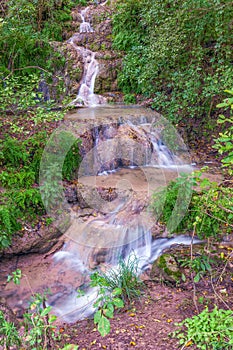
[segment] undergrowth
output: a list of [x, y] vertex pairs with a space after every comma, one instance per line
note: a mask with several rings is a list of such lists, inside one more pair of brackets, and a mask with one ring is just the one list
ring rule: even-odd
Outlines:
[[177, 338], [179, 340], [179, 344], [184, 346], [181, 348], [183, 349], [193, 344], [195, 344], [198, 349], [206, 350], [210, 349], [217, 350], [231, 350], [233, 347], [233, 314], [232, 310], [219, 309], [216, 305], [213, 310], [210, 312], [207, 306], [200, 314], [196, 315], [191, 318], [187, 318], [180, 323], [176, 324], [179, 328], [177, 331], [173, 332], [172, 336]]

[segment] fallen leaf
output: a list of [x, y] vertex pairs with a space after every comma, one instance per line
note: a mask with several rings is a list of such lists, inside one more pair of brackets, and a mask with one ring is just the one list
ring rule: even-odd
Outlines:
[[167, 323], [170, 323], [174, 321], [171, 319], [167, 319]]
[[188, 347], [193, 344], [192, 341], [190, 341], [186, 343], [185, 346], [186, 347]]
[[133, 341], [131, 341], [130, 344], [132, 346], [136, 346], [136, 343]]

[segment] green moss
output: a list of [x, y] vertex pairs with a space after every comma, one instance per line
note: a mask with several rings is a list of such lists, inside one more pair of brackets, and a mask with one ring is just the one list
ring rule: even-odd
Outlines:
[[174, 257], [170, 254], [165, 254], [161, 256], [158, 258], [157, 263], [158, 268], [164, 272], [165, 274], [169, 276], [176, 281], [179, 281], [181, 277], [181, 273], [179, 269], [176, 261]]

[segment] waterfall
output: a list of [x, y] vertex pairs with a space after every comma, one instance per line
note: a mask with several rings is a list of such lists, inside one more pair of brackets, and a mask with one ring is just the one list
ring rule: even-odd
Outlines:
[[80, 26], [80, 33], [85, 33], [94, 32], [93, 28], [92, 28], [90, 23], [85, 20], [86, 13], [89, 7], [86, 8], [80, 12], [80, 17], [81, 15], [82, 22]]
[[[79, 181], [82, 186], [82, 196], [90, 208], [97, 208], [97, 214], [95, 218], [90, 218], [85, 222], [79, 219], [73, 220], [72, 224], [66, 233], [67, 243], [61, 251], [57, 252], [54, 256], [55, 263], [66, 267], [66, 272], [69, 276], [78, 272], [82, 277], [85, 296], [77, 298], [77, 290], [80, 285], [73, 283], [66, 293], [54, 294], [49, 302], [56, 314], [63, 320], [67, 322], [74, 322], [79, 319], [91, 316], [95, 310], [93, 306], [98, 294], [98, 288], [90, 289], [88, 285], [88, 279], [94, 269], [110, 269], [119, 270], [119, 260], [123, 259], [126, 263], [132, 255], [137, 259], [138, 265], [137, 275], [139, 275], [149, 267], [166, 249], [179, 244], [188, 245], [201, 241], [185, 236], [153, 239], [152, 234], [152, 228], [156, 220], [147, 209], [148, 203], [146, 197], [151, 195], [151, 191], [161, 186], [166, 186], [171, 178], [166, 176], [173, 171], [178, 177], [180, 168], [185, 171], [183, 165], [187, 167], [186, 171], [191, 171], [191, 167], [187, 166], [175, 152], [180, 148], [187, 156], [187, 150], [174, 129], [169, 128], [165, 120], [155, 112], [137, 109], [107, 108], [106, 116], [107, 123], [103, 122], [103, 116], [106, 112], [104, 108], [94, 108], [96, 114], [92, 115], [95, 121], [87, 136], [88, 144], [92, 138], [92, 149], [84, 153], [83, 162], [79, 168]], [[103, 185], [106, 189], [105, 193], [115, 193], [111, 200], [101, 197], [101, 189]], [[81, 109], [76, 112], [82, 117], [85, 111], [87, 118], [93, 113], [92, 109]], [[179, 200], [185, 198], [182, 187], [177, 196]], [[141, 170], [142, 176], [138, 181], [134, 182], [133, 176], [137, 177]], [[182, 214], [177, 207], [176, 216], [182, 219]], [[145, 180], [145, 189], [140, 183]], [[108, 185], [108, 179], [112, 179], [111, 185]], [[80, 121], [77, 117], [77, 123], [80, 127]], [[101, 121], [98, 125], [98, 115]], [[72, 121], [76, 118], [72, 114]], [[68, 289], [64, 284], [63, 289]]]
[[105, 99], [102, 96], [94, 94], [94, 89], [96, 77], [99, 70], [99, 66], [97, 61], [95, 58], [95, 53], [90, 50], [85, 48], [81, 46], [77, 46], [75, 42], [79, 35], [87, 35], [94, 32], [94, 30], [91, 25], [86, 19], [86, 14], [89, 8], [88, 6], [83, 10], [81, 10], [80, 14], [82, 21], [80, 25], [80, 33], [75, 33], [67, 42], [72, 45], [75, 50], [82, 54], [84, 67], [83, 74], [81, 81], [81, 85], [79, 89], [78, 94], [75, 100], [70, 103], [70, 105], [85, 106], [96, 106], [105, 103]]

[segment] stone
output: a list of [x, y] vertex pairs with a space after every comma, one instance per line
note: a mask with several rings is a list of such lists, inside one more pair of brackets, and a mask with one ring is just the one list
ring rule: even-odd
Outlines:
[[152, 280], [161, 281], [165, 283], [168, 283], [175, 284], [179, 282], [181, 278], [181, 274], [180, 268], [177, 261], [173, 255], [171, 254], [166, 253], [162, 255], [153, 263], [152, 268], [150, 273], [150, 277]]

